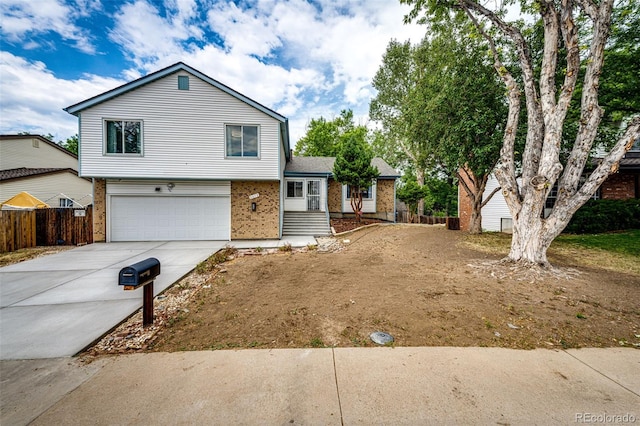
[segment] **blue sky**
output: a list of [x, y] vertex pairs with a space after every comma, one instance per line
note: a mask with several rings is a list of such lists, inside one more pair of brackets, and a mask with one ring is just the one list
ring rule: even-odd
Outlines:
[[1, 0], [0, 5], [1, 20], [0, 81], [0, 134], [23, 132], [53, 134], [56, 140], [63, 140], [77, 133], [77, 119], [61, 109], [177, 62], [181, 61], [288, 117], [293, 142], [305, 134], [305, 127], [311, 118], [333, 118], [343, 109], [353, 109], [359, 123], [366, 124], [369, 101], [374, 94], [371, 81], [380, 64], [387, 45], [392, 38], [417, 42], [425, 35], [425, 28], [418, 25], [403, 25], [403, 18], [408, 9], [395, 0], [269, 0], [225, 2], [208, 0]]

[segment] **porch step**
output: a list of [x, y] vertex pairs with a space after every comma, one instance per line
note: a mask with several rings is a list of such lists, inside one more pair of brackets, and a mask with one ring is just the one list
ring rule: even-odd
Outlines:
[[318, 236], [331, 235], [330, 225], [325, 212], [285, 212], [284, 216], [283, 231], [283, 236], [301, 235]]

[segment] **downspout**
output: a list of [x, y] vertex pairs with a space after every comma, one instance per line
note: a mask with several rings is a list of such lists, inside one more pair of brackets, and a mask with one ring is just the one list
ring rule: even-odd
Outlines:
[[393, 193], [394, 199], [394, 219], [393, 223], [397, 223], [397, 208], [396, 193], [396, 189], [397, 179], [394, 179], [394, 189]]
[[329, 191], [329, 174], [327, 174], [326, 178], [326, 182], [325, 203], [325, 209], [326, 219], [329, 226], [330, 231], [331, 229], [330, 220], [329, 207], [328, 203]]

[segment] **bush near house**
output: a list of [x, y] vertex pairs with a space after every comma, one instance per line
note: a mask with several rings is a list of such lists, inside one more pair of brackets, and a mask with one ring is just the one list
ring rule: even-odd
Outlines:
[[583, 233], [599, 233], [622, 230], [633, 229], [640, 229], [640, 199], [616, 200], [605, 200], [590, 200], [575, 213], [572, 219], [565, 229], [565, 232], [580, 234]]

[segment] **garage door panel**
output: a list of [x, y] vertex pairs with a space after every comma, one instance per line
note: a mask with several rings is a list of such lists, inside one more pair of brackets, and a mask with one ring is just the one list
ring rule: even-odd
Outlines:
[[230, 197], [156, 196], [119, 196], [111, 196], [110, 209], [110, 219], [111, 241], [153, 241], [176, 240], [228, 240], [230, 233]]

